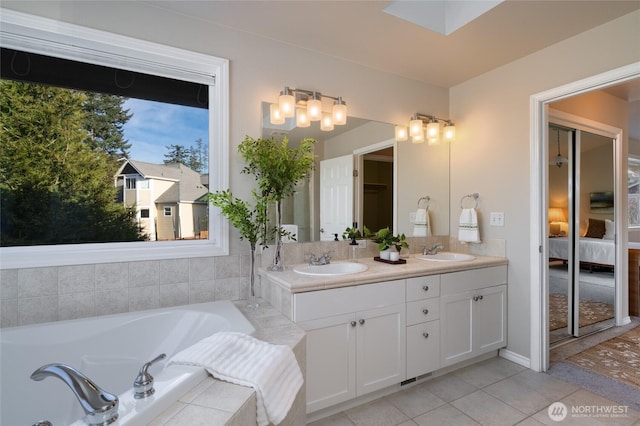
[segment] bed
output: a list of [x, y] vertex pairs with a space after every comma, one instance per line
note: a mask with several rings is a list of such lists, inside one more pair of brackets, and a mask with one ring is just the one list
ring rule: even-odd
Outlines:
[[[615, 264], [615, 247], [614, 240], [597, 238], [581, 237], [579, 243], [579, 259], [580, 263], [589, 266], [600, 266], [613, 267]], [[568, 237], [551, 237], [549, 240], [549, 260], [559, 260], [568, 261]]]

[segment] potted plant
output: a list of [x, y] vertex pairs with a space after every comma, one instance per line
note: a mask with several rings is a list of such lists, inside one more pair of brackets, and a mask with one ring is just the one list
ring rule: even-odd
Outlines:
[[268, 139], [262, 138], [254, 139], [246, 135], [244, 140], [239, 146], [238, 150], [247, 163], [242, 172], [254, 175], [257, 181], [259, 194], [263, 199], [273, 201], [275, 205], [276, 224], [275, 229], [275, 253], [272, 265], [269, 269], [273, 271], [280, 271], [284, 270], [281, 256], [283, 231], [282, 226], [282, 199], [294, 193], [296, 183], [308, 176], [313, 169], [314, 163], [314, 156], [313, 151], [315, 139], [309, 138], [303, 139], [297, 148], [290, 148], [286, 137], [280, 142], [273, 138]]
[[[380, 258], [384, 260], [391, 260], [396, 261], [399, 259], [399, 255], [402, 248], [408, 248], [408, 244], [404, 233], [396, 237], [388, 226], [379, 230], [373, 235], [372, 240], [378, 244], [378, 249], [380, 253]], [[396, 250], [393, 252], [389, 249], [392, 247]]]
[[253, 205], [236, 197], [228, 189], [207, 194], [204, 198], [220, 209], [222, 213], [240, 233], [240, 239], [246, 239], [250, 245], [250, 283], [248, 307], [255, 308], [258, 306], [255, 295], [255, 253], [257, 244], [265, 245], [266, 241], [267, 199], [257, 194], [255, 190], [252, 192], [253, 198]]

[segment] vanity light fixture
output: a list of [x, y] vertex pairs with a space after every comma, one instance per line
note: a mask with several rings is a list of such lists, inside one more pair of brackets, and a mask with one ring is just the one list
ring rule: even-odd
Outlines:
[[[421, 143], [427, 140], [431, 146], [439, 143], [441, 138], [441, 123], [445, 123], [442, 135], [446, 141], [450, 142], [455, 139], [455, 126], [451, 120], [445, 119], [419, 113], [415, 113], [409, 123], [409, 129], [408, 134], [411, 138], [413, 143]], [[397, 125], [395, 128], [397, 141], [404, 141], [408, 139], [407, 134], [407, 127], [402, 125]], [[425, 132], [425, 123], [426, 125], [426, 135]]]
[[[320, 125], [322, 130], [333, 130], [334, 125], [342, 125], [346, 124], [347, 116], [347, 107], [345, 101], [340, 97], [336, 97], [322, 94], [318, 92], [304, 89], [293, 89], [286, 87], [280, 93], [277, 104], [270, 104], [270, 120], [272, 124], [284, 124], [285, 119], [296, 116], [296, 123], [297, 127], [308, 127], [311, 121], [321, 121]], [[325, 98], [333, 99], [334, 103], [330, 113], [323, 113], [322, 108], [322, 100]]]

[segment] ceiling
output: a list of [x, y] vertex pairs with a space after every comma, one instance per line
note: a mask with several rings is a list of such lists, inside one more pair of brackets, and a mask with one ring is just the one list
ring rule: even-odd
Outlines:
[[546, 1], [506, 0], [450, 34], [444, 35], [399, 18], [383, 11], [392, 2], [363, 0], [355, 1], [227, 1], [145, 0], [147, 4], [199, 19], [278, 41], [440, 87], [450, 87], [631, 12], [640, 8], [640, 1], [588, 0]]

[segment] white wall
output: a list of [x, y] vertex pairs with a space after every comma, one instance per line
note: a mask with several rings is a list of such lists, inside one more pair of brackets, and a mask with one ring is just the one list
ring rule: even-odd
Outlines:
[[[640, 12], [635, 12], [552, 46], [454, 87], [450, 91], [450, 116], [458, 126], [457, 140], [451, 147], [451, 205], [452, 235], [456, 230], [457, 201], [463, 194], [478, 192], [480, 196], [480, 224], [485, 240], [494, 238], [506, 240], [506, 250], [509, 261], [508, 314], [508, 350], [527, 358], [530, 354], [530, 286], [539, 284], [529, 282], [530, 270], [530, 246], [529, 231], [531, 216], [529, 203], [530, 173], [530, 96], [578, 80], [629, 64], [640, 61]], [[491, 211], [505, 212], [505, 227], [489, 227], [489, 215]]]

